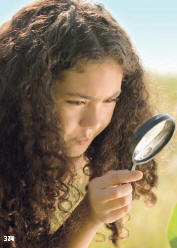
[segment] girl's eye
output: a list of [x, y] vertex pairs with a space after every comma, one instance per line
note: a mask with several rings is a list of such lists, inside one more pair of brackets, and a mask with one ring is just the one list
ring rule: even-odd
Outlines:
[[70, 100], [66, 101], [67, 103], [76, 105], [80, 105], [86, 103], [82, 101], [68, 101]]
[[111, 99], [107, 101], [108, 103], [113, 102], [117, 102], [119, 100], [119, 96], [113, 99]]
[[[67, 102], [67, 103], [75, 105], [82, 105], [86, 103], [83, 101], [73, 101], [69, 100], [65, 102]], [[113, 99], [108, 100], [106, 103], [117, 102], [119, 98], [119, 96]]]

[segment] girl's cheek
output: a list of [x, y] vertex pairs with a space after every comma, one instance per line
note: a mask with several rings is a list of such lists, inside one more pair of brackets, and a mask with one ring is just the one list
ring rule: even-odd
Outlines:
[[75, 129], [79, 122], [79, 119], [81, 115], [78, 111], [74, 111], [73, 109], [63, 108], [59, 111], [59, 116], [61, 121], [62, 127], [63, 125], [63, 130], [65, 130], [65, 132], [69, 132], [74, 129]]

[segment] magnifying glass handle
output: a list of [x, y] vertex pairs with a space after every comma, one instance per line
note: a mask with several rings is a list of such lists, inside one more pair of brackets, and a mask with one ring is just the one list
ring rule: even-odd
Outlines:
[[133, 165], [131, 169], [131, 171], [134, 171], [136, 169], [136, 165], [138, 164], [134, 163], [133, 164]]

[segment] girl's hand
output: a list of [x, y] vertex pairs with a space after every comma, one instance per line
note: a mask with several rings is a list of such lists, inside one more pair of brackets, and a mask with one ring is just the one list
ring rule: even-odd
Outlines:
[[139, 180], [143, 178], [143, 173], [137, 170], [133, 171], [125, 170], [111, 170], [100, 177], [97, 177], [90, 181], [88, 187], [89, 216], [95, 223], [102, 224], [107, 223], [111, 223], [121, 218], [129, 212], [131, 204], [132, 198], [132, 187], [130, 183]]

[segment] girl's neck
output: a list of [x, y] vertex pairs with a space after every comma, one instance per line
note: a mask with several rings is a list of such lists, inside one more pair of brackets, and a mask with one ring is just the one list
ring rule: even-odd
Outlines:
[[72, 159], [73, 165], [76, 171], [77, 169], [77, 171], [83, 168], [87, 161], [87, 157], [83, 154], [81, 156], [77, 157], [73, 157]]

